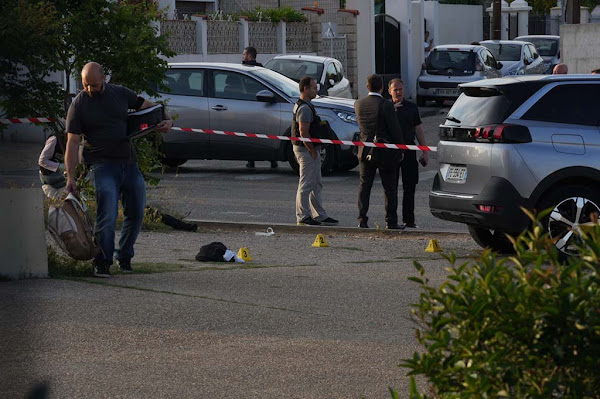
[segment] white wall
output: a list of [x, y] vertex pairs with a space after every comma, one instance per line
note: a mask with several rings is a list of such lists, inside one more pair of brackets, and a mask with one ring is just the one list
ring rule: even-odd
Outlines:
[[[413, 56], [413, 46], [408, 45], [413, 35], [412, 2], [411, 0], [386, 0], [385, 5], [386, 13], [400, 22], [400, 39], [401, 43], [400, 47], [401, 69], [401, 76], [404, 82], [410, 82], [414, 73], [411, 68]], [[412, 95], [411, 91], [413, 86], [405, 85], [405, 97], [410, 98]]]
[[159, 8], [161, 10], [163, 10], [167, 12], [167, 19], [173, 19], [174, 15], [174, 11], [176, 7], [175, 4], [175, 0], [158, 0]]
[[346, 9], [354, 9], [359, 11], [357, 18], [357, 88], [359, 98], [367, 95], [368, 91], [366, 87], [366, 78], [375, 72], [375, 48], [374, 44], [375, 40], [374, 17], [374, 2], [362, 0], [347, 0], [346, 5]]
[[430, 33], [429, 39], [433, 39], [433, 45], [435, 46], [439, 44], [439, 23], [440, 25], [439, 11], [440, 5], [438, 1], [424, 1], [424, 16], [427, 21], [426, 28]]
[[436, 45], [449, 44], [469, 44], [474, 41], [478, 41], [483, 40], [483, 7], [479, 5], [440, 4], [439, 4], [439, 33], [437, 34]]
[[0, 188], [0, 208], [4, 211], [0, 212], [0, 234], [2, 238], [0, 242], [0, 275], [7, 276], [13, 279], [37, 277], [48, 277], [48, 268], [45, 230], [43, 214], [43, 194], [39, 187], [31, 188]]
[[600, 67], [600, 24], [564, 24], [560, 26], [561, 48], [561, 61], [567, 64], [569, 70], [569, 74], [588, 74], [592, 70]]
[[412, 1], [412, 26], [413, 26], [411, 39], [409, 45], [412, 46], [412, 51], [413, 57], [410, 63], [410, 72], [404, 86], [409, 89], [405, 96], [411, 99], [415, 99], [416, 95], [416, 82], [420, 72], [423, 61], [423, 56], [424, 52], [423, 48], [424, 38], [424, 1]]

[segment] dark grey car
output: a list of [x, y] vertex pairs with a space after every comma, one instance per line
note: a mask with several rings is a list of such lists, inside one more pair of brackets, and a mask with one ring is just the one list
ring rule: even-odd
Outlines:
[[439, 168], [429, 198], [431, 212], [435, 217], [467, 224], [471, 235], [480, 245], [502, 251], [510, 251], [512, 247], [504, 233], [518, 233], [530, 226], [530, 221], [520, 208], [541, 210], [552, 207], [552, 211], [542, 222], [560, 251], [568, 254], [573, 251], [579, 233], [586, 224], [597, 223], [600, 207], [600, 75], [537, 75], [487, 80], [461, 85], [462, 93], [449, 112], [446, 121], [440, 128], [440, 141], [438, 147]]
[[[170, 93], [161, 93], [161, 99], [168, 100], [168, 107], [176, 117], [175, 126], [182, 127], [274, 135], [290, 135], [293, 105], [299, 97], [298, 83], [266, 68], [233, 64], [209, 63], [171, 63], [166, 74], [164, 83], [170, 88]], [[178, 166], [190, 159], [247, 160], [288, 161], [296, 171], [297, 164], [289, 141], [216, 135], [173, 130], [163, 135], [164, 165]], [[336, 138], [351, 141], [359, 130], [353, 108], [354, 100], [335, 98], [315, 98], [313, 103], [321, 119], [328, 122]], [[323, 161], [322, 166], [324, 174], [334, 170], [350, 170], [358, 164], [350, 146], [329, 145], [322, 148]]]

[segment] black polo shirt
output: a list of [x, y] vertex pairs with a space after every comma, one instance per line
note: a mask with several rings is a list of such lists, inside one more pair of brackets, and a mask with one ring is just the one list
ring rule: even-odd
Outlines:
[[411, 144], [415, 143], [415, 127], [422, 123], [417, 105], [405, 99], [402, 102], [402, 106], [396, 108], [396, 115], [402, 129], [404, 137], [404, 144]]
[[104, 92], [93, 98], [83, 91], [76, 96], [69, 108], [66, 121], [66, 132], [75, 134], [83, 135], [85, 139], [83, 154], [84, 163], [91, 164], [108, 162], [113, 163], [135, 163], [137, 159], [132, 143], [127, 137], [127, 127], [128, 109], [135, 109], [141, 107], [141, 101], [133, 91], [125, 87], [106, 83]]

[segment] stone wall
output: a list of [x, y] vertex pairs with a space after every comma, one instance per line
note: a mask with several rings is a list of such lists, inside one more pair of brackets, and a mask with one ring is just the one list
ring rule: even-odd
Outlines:
[[175, 51], [177, 53], [181, 53], [185, 54], [197, 52], [196, 31], [196, 24], [194, 21], [178, 20], [165, 20], [161, 22], [161, 34], [167, 35], [167, 41], [171, 50]]
[[357, 17], [351, 14], [344, 12], [338, 12], [338, 36], [345, 36], [346, 42], [346, 58], [344, 65], [346, 76], [351, 83], [352, 87], [352, 93], [354, 98], [357, 98], [358, 94], [358, 84], [359, 86], [357, 71]]
[[240, 23], [236, 21], [210, 21], [207, 22], [207, 50], [208, 54], [229, 54], [240, 53]]
[[296, 23], [286, 23], [286, 53], [302, 53], [313, 52], [312, 47], [311, 26], [310, 24], [294, 22]]
[[248, 22], [249, 46], [252, 46], [256, 48], [258, 53], [277, 53], [277, 48], [278, 38], [276, 24], [269, 22]]

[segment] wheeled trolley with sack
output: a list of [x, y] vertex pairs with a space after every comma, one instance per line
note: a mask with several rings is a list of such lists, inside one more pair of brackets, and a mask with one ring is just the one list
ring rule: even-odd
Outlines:
[[57, 206], [51, 206], [48, 213], [48, 229], [52, 237], [63, 251], [71, 257], [77, 260], [90, 260], [98, 253], [99, 249], [93, 234], [93, 224], [86, 212], [87, 208], [84, 201], [71, 193], [69, 193], [65, 199]]

